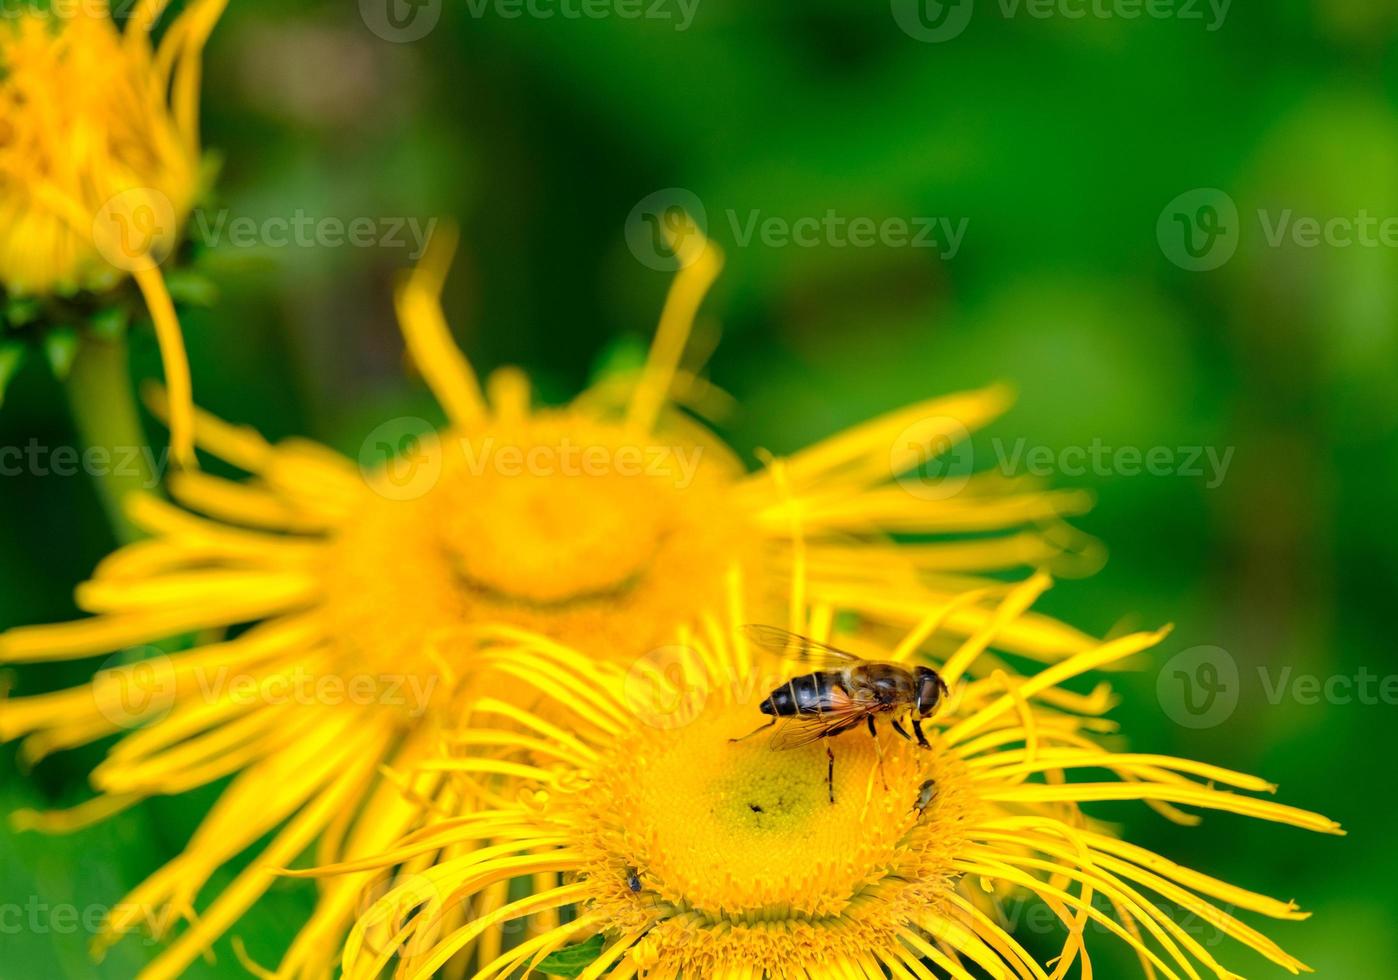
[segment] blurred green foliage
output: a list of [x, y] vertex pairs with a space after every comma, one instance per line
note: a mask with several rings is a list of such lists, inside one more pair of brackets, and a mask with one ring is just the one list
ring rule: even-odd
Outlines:
[[[574, 393], [604, 352], [647, 339], [669, 279], [628, 252], [623, 225], [636, 202], [658, 189], [680, 187], [699, 197], [729, 265], [705, 312], [724, 326], [710, 372], [743, 406], [722, 428], [738, 448], [785, 451], [909, 400], [1005, 378], [1019, 389], [1017, 410], [977, 439], [978, 463], [996, 465], [1001, 447], [1208, 447], [1233, 454], [1224, 477], [1055, 473], [1052, 482], [1094, 489], [1100, 504], [1078, 524], [1108, 543], [1112, 559], [1093, 579], [1060, 582], [1044, 607], [1089, 631], [1177, 622], [1165, 655], [1203, 643], [1226, 648], [1243, 671], [1240, 705], [1221, 728], [1182, 729], [1160, 709], [1155, 669], [1124, 675], [1117, 717], [1135, 745], [1258, 772], [1281, 784], [1282, 799], [1339, 818], [1352, 833], [1344, 842], [1213, 815], [1199, 829], [1176, 828], [1142, 808], [1112, 808], [1138, 841], [1245, 886], [1300, 901], [1316, 918], [1271, 929], [1285, 947], [1332, 977], [1385, 976], [1398, 955], [1389, 897], [1398, 862], [1390, 828], [1398, 794], [1381, 761], [1394, 741], [1393, 704], [1271, 702], [1259, 666], [1327, 676], [1398, 673], [1389, 618], [1398, 565], [1398, 247], [1271, 245], [1259, 215], [1398, 217], [1398, 18], [1389, 0], [1293, 0], [1233, 5], [1216, 31], [1192, 20], [1007, 16], [997, 0], [983, 0], [960, 37], [930, 45], [901, 32], [885, 5], [836, 0], [758, 4], [702, 0], [687, 31], [665, 20], [504, 18], [452, 0], [426, 38], [393, 44], [369, 32], [353, 4], [243, 0], [227, 13], [209, 49], [204, 101], [206, 142], [225, 162], [200, 245], [220, 300], [185, 317], [198, 400], [220, 415], [277, 436], [308, 434], [352, 452], [380, 418], [438, 411], [403, 367], [390, 301], [392, 277], [411, 261], [408, 247], [239, 247], [211, 232], [218, 207], [231, 217], [456, 217], [465, 238], [445, 299], [457, 335], [479, 369], [522, 363], [548, 401]], [[70, 591], [112, 544], [86, 481], [31, 474], [4, 478], [0, 525], [0, 626], [70, 616]], [[81, 907], [112, 902], [183, 843], [212, 791], [143, 806], [71, 839], [0, 833], [7, 902], [32, 894]], [[752, 212], [789, 221], [833, 211], [844, 216], [966, 219], [960, 250], [742, 245], [738, 233]], [[130, 976], [152, 949], [130, 938], [93, 968], [84, 930], [10, 928], [0, 928], [0, 977]], [[1156, 237], [1163, 207], [1193, 188], [1223, 189], [1241, 214], [1237, 254], [1213, 272], [1180, 269]], [[73, 443], [61, 388], [34, 358], [11, 381], [0, 423], [0, 445]], [[98, 749], [67, 753], [18, 775], [6, 747], [3, 807], [75, 803]], [[236, 928], [255, 960], [273, 963], [310, 903], [309, 887], [288, 883]], [[22, 694], [79, 682], [91, 664], [18, 670]], [[226, 942], [191, 977], [243, 976]], [[1273, 969], [1241, 950], [1219, 949], [1226, 966], [1259, 977]], [[135, 334], [135, 371], [151, 377], [158, 366], [151, 337]], [[1110, 942], [1096, 942], [1102, 976], [1132, 975]]]

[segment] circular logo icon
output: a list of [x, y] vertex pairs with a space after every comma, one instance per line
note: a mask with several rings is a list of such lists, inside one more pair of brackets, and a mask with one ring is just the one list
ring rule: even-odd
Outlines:
[[928, 416], [907, 426], [890, 445], [889, 456], [890, 473], [908, 493], [925, 500], [944, 500], [956, 495], [965, 487], [972, 473], [974, 455], [969, 430], [957, 419], [947, 416]]
[[417, 417], [399, 417], [387, 421], [374, 428], [361, 444], [358, 459], [362, 477], [371, 490], [383, 497], [394, 500], [413, 500], [425, 495], [436, 485], [440, 477], [443, 463], [441, 441], [433, 426], [425, 420]]
[[438, 23], [441, 13], [441, 0], [358, 0], [361, 17], [366, 26], [377, 36], [392, 43], [409, 43], [425, 37]]
[[161, 719], [173, 709], [177, 694], [177, 678], [171, 658], [155, 647], [139, 647], [109, 657], [94, 675], [90, 688], [99, 713], [112, 724], [125, 729], [135, 728]]
[[143, 271], [158, 266], [171, 254], [177, 241], [178, 221], [172, 201], [162, 191], [148, 187], [138, 187], [125, 190], [108, 199], [95, 213], [92, 224], [93, 243], [99, 254], [114, 267], [130, 272]]
[[686, 265], [696, 257], [707, 233], [707, 217], [705, 208], [696, 194], [684, 188], [672, 187], [653, 192], [642, 199], [633, 207], [626, 220], [624, 232], [628, 247], [638, 261], [650, 268], [662, 271], [674, 271]]
[[450, 896], [436, 881], [422, 873], [401, 872], [391, 877], [381, 877], [361, 889], [356, 900], [356, 919], [369, 928], [369, 935], [394, 935], [420, 910], [422, 914], [416, 918], [417, 928], [401, 936], [401, 944], [395, 944], [395, 949], [404, 957], [424, 955], [434, 949], [441, 937], [444, 921], [440, 914]]
[[1237, 248], [1240, 236], [1240, 220], [1236, 204], [1226, 192], [1216, 188], [1198, 188], [1178, 195], [1162, 210], [1157, 223], [1157, 241], [1164, 255], [1176, 265], [1189, 271], [1208, 271], [1218, 268], [1231, 259]]
[[650, 727], [669, 730], [682, 727], [692, 722], [704, 708], [708, 695], [707, 687], [698, 682], [699, 658], [685, 646], [673, 645], [654, 649], [633, 662], [624, 680], [623, 691], [627, 705], [642, 722]]
[[1164, 664], [1157, 678], [1157, 696], [1167, 716], [1181, 726], [1193, 729], [1212, 728], [1224, 723], [1236, 710], [1240, 692], [1240, 677], [1236, 661], [1225, 649], [1215, 646], [1196, 646], [1179, 653]]
[[969, 24], [974, 11], [974, 0], [891, 0], [891, 9], [895, 21], [904, 32], [916, 40], [928, 43], [944, 42], [959, 36]]

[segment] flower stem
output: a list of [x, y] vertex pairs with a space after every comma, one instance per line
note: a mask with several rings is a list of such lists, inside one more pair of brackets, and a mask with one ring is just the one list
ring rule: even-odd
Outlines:
[[[124, 338], [111, 340], [86, 335], [82, 338], [65, 383], [73, 421], [88, 452], [83, 453], [85, 468], [92, 476], [118, 541], [131, 542], [143, 534], [126, 516], [122, 501], [132, 491], [150, 491], [156, 484], [145, 434], [140, 420], [130, 378], [127, 347]], [[107, 450], [104, 455], [90, 450]]]

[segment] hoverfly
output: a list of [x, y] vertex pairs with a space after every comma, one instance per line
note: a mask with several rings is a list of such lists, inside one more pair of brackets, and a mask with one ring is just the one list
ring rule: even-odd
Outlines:
[[[901, 716], [908, 715], [919, 746], [931, 748], [920, 724], [934, 713], [949, 689], [937, 672], [925, 666], [908, 667], [892, 662], [869, 661], [818, 641], [773, 626], [749, 625], [742, 628], [746, 637], [760, 647], [817, 668], [812, 672], [795, 677], [773, 690], [758, 709], [773, 719], [744, 738], [783, 722], [771, 739], [772, 747], [781, 751], [840, 734], [864, 723], [878, 745], [875, 717], [889, 714], [891, 726], [900, 736], [913, 740], [900, 721]], [[833, 804], [833, 753], [826, 744], [828, 797]]]

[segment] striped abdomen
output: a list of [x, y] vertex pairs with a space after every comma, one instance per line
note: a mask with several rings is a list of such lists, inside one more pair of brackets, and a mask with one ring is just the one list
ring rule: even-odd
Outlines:
[[781, 717], [808, 714], [813, 715], [827, 713], [833, 710], [836, 698], [844, 696], [846, 691], [843, 671], [820, 671], [795, 677], [772, 692], [770, 696], [758, 706], [764, 714]]

